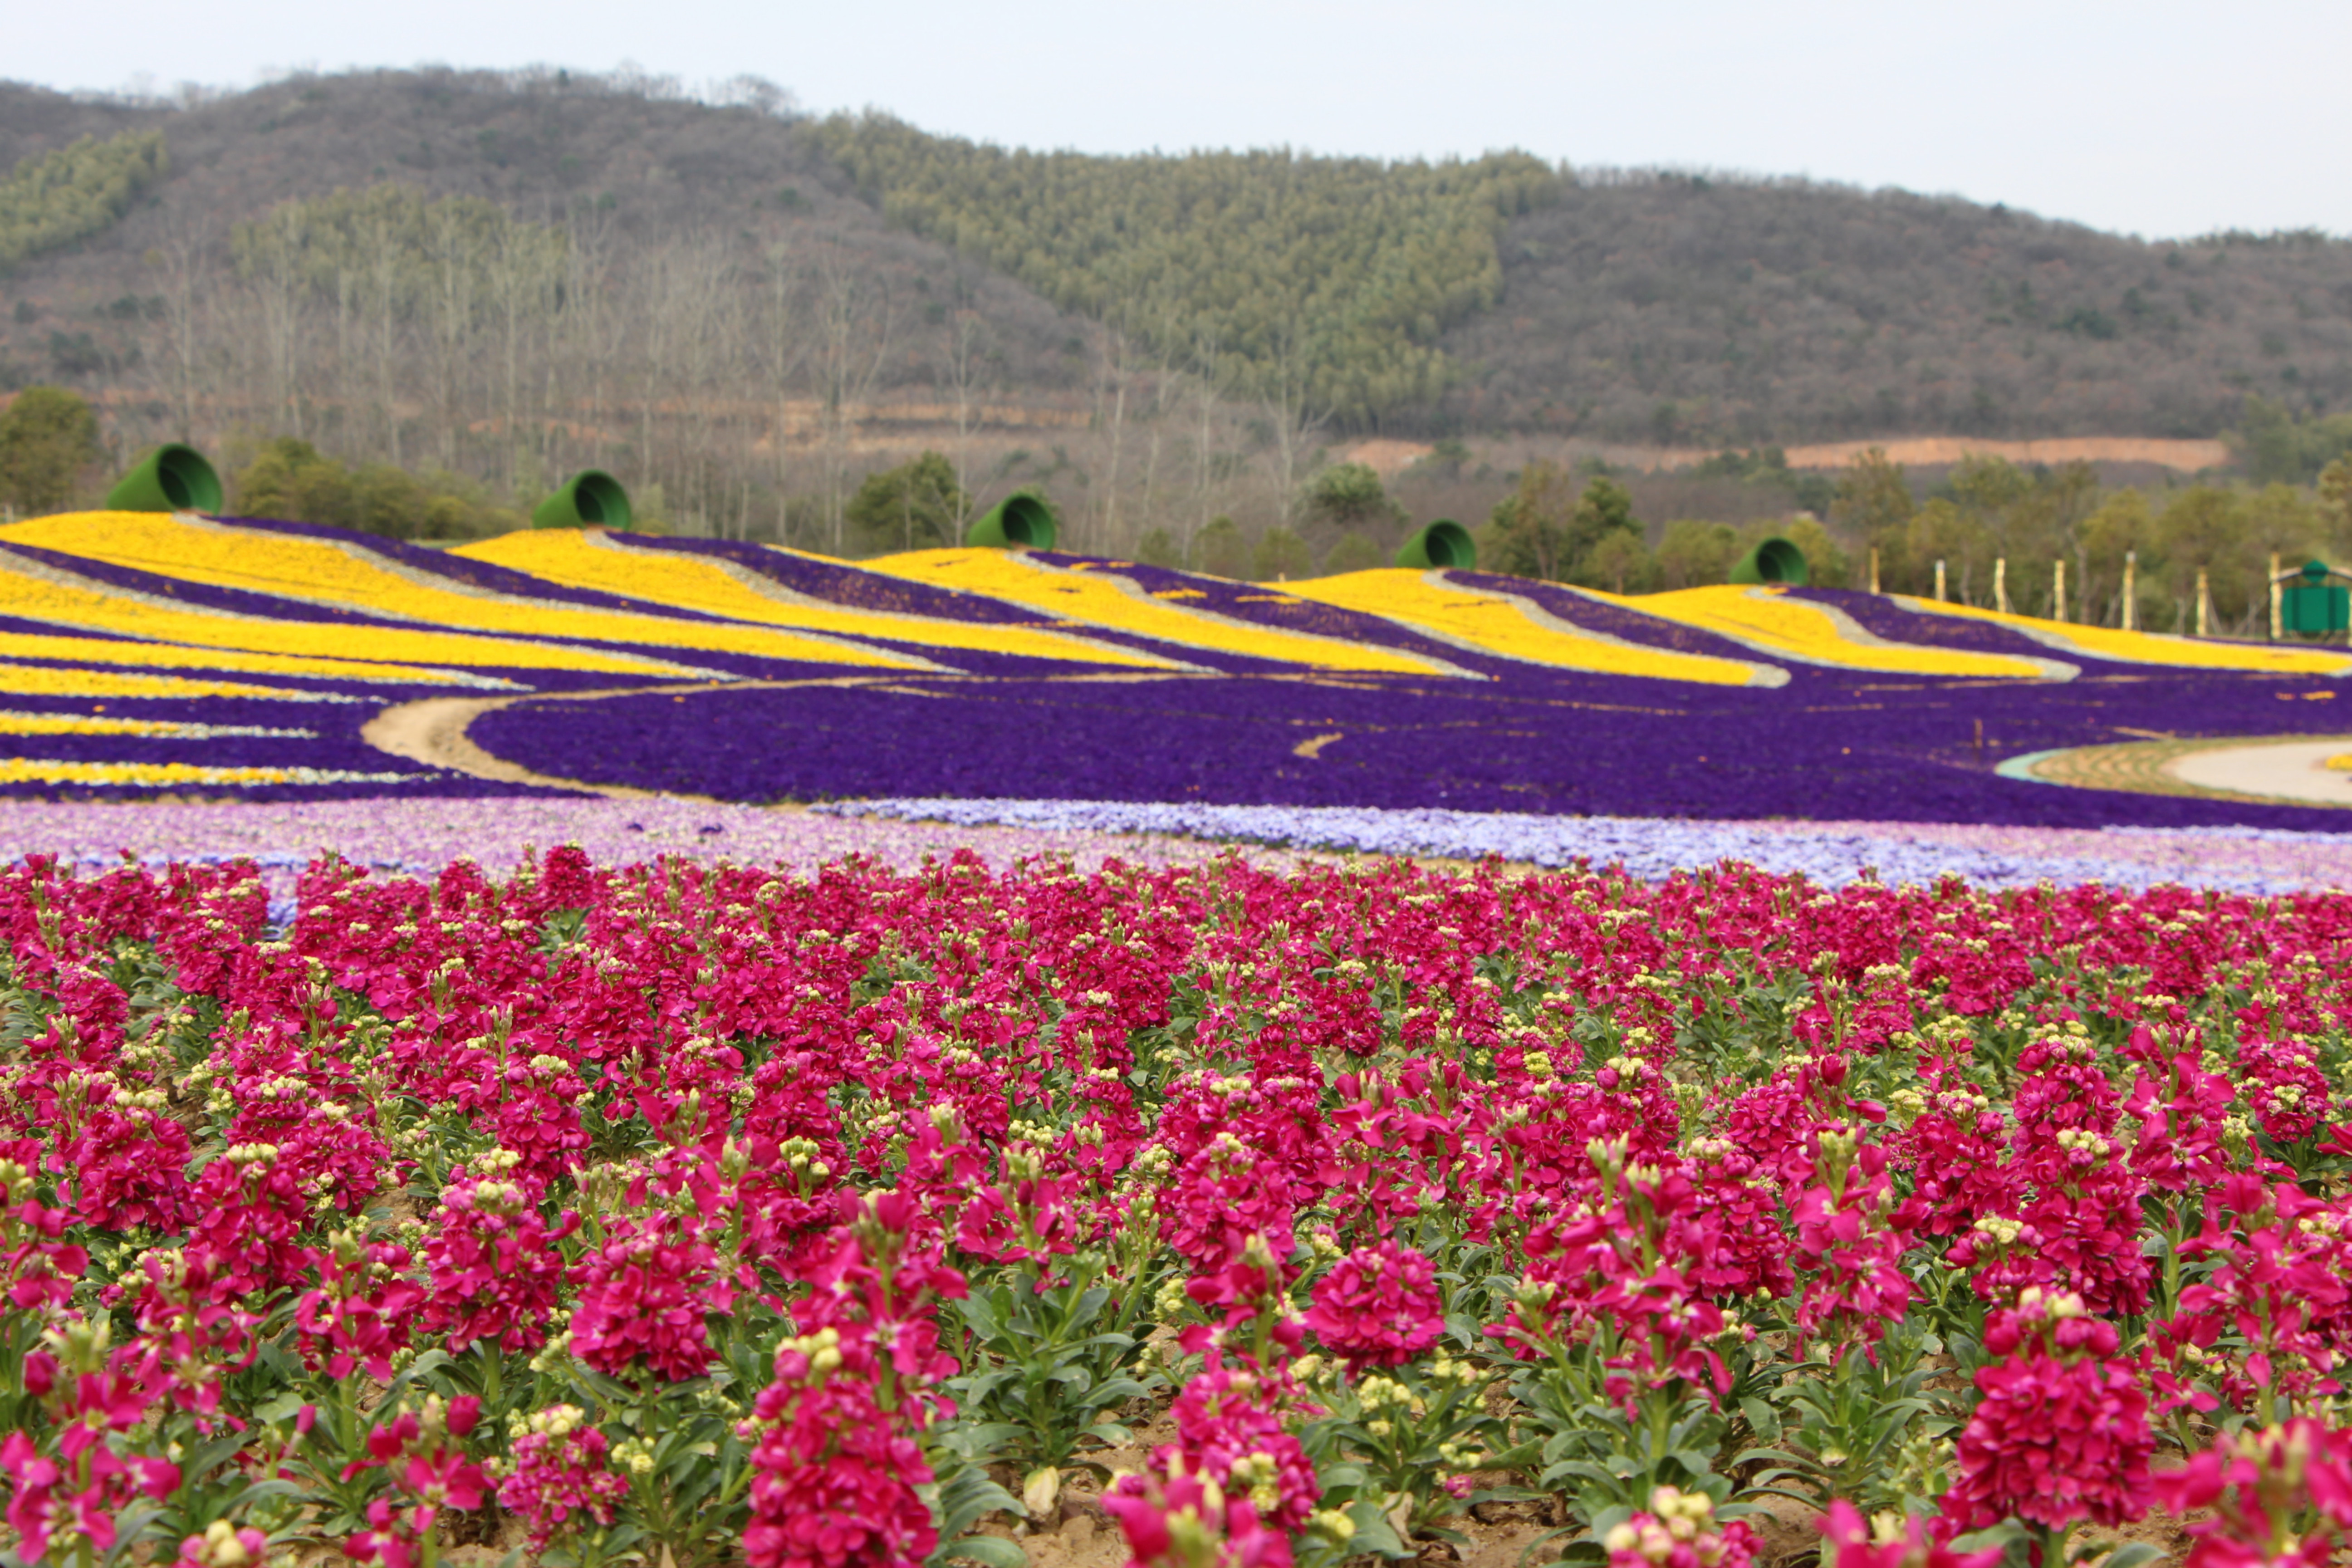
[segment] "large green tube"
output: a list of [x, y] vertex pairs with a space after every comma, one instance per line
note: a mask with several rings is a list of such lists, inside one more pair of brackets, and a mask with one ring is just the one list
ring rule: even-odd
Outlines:
[[1453, 520], [1435, 520], [1409, 537], [1399, 549], [1394, 559], [1397, 567], [1415, 569], [1451, 568], [1475, 570], [1477, 551], [1468, 531]]
[[1014, 490], [971, 525], [963, 541], [968, 547], [1054, 549], [1058, 535], [1055, 510], [1042, 492], [1031, 489]]
[[600, 469], [582, 470], [535, 508], [531, 520], [537, 528], [571, 528], [593, 526], [627, 531], [633, 527], [634, 514], [626, 491], [615, 479]]
[[1809, 564], [1801, 551], [1787, 539], [1773, 535], [1761, 541], [1729, 569], [1728, 581], [1736, 584], [1774, 584], [1799, 586], [1809, 584]]
[[224, 490], [215, 470], [198, 451], [183, 444], [164, 444], [147, 455], [113, 487], [106, 499], [106, 510], [134, 511], [193, 511], [216, 514], [224, 509]]

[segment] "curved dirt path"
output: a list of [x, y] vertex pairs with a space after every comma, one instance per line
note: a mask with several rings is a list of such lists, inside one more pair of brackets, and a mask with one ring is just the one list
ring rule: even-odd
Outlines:
[[2352, 807], [2352, 775], [2324, 769], [2326, 758], [2352, 751], [2352, 735], [2305, 734], [2258, 738], [2158, 739], [2032, 753], [2006, 760], [1997, 770], [2005, 777], [2068, 786], [2273, 804]]

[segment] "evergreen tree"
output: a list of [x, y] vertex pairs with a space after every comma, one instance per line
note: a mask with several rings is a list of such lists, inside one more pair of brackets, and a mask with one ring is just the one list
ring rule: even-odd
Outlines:
[[957, 483], [953, 465], [943, 454], [927, 450], [903, 465], [869, 475], [847, 504], [845, 516], [868, 551], [889, 552], [937, 548], [954, 543], [957, 520], [971, 513], [971, 499]]
[[62, 510], [70, 505], [78, 479], [103, 457], [95, 416], [86, 401], [69, 390], [37, 385], [19, 393], [0, 415], [0, 497], [20, 514], [37, 514]]

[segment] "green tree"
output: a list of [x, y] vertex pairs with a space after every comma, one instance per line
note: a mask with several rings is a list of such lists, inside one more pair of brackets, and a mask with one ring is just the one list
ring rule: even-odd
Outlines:
[[1166, 362], [1193, 363], [1239, 396], [1330, 411], [1351, 420], [1438, 395], [1452, 374], [1440, 335], [1499, 297], [1503, 272], [1496, 242], [1506, 222], [1561, 189], [1559, 173], [1523, 153], [1432, 163], [1307, 157], [1285, 150], [1116, 157], [1010, 150], [933, 135], [880, 114], [827, 119], [808, 131], [891, 220], [1003, 269], [1063, 307], [1115, 321]]
[[1327, 467], [1307, 481], [1302, 496], [1303, 509], [1309, 518], [1349, 530], [1403, 518], [1402, 510], [1386, 493], [1378, 472], [1364, 463], [1346, 462]]
[[352, 528], [357, 526], [359, 512], [352, 475], [341, 463], [321, 454], [310, 442], [283, 436], [268, 442], [248, 464], [232, 474], [231, 491], [236, 509], [247, 515]]
[[[1569, 565], [1566, 574], [1589, 584], [1597, 580], [1596, 552], [1617, 536], [1631, 533], [1637, 547], [1641, 542], [1641, 524], [1633, 518], [1632, 494], [1622, 484], [1604, 474], [1591, 479], [1570, 514], [1564, 552]], [[1622, 575], [1626, 563], [1633, 559], [1622, 544], [1611, 547], [1612, 573]]]
[[1656, 566], [1638, 528], [1614, 530], [1605, 535], [1585, 553], [1579, 577], [1589, 585], [1605, 588], [1621, 595], [1646, 590]]
[[1990, 596], [1996, 548], [1995, 537], [1981, 517], [1947, 497], [1934, 497], [1918, 509], [1905, 529], [1901, 573], [1887, 577], [1882, 559], [1883, 588], [1925, 595], [1933, 591], [1936, 563], [1942, 562], [1947, 569], [1946, 595], [1958, 602], [1975, 605]]
[[2352, 553], [2352, 458], [2338, 458], [2327, 465], [2317, 479], [2315, 508], [2316, 521], [2327, 542], [2340, 558]]
[[1323, 564], [1324, 573], [1332, 575], [1381, 568], [1391, 564], [1392, 557], [1364, 533], [1349, 532], [1342, 536], [1327, 552]]
[[1235, 581], [1246, 576], [1250, 562], [1250, 550], [1237, 524], [1231, 517], [1220, 515], [1202, 527], [1192, 542], [1193, 571]]
[[1301, 579], [1313, 575], [1314, 555], [1304, 540], [1294, 530], [1276, 525], [1261, 536], [1254, 553], [1253, 577], [1261, 582]]
[[1562, 579], [1572, 560], [1570, 528], [1576, 509], [1569, 476], [1559, 465], [1544, 458], [1530, 461], [1520, 472], [1517, 489], [1495, 507], [1479, 552], [1496, 572], [1549, 581]]
[[1830, 520], [1867, 546], [1879, 551], [1883, 586], [1891, 590], [1905, 578], [1905, 542], [1916, 503], [1904, 469], [1889, 458], [1883, 447], [1873, 447], [1857, 458], [1839, 480], [1831, 507]]
[[1696, 520], [1678, 520], [1666, 524], [1654, 557], [1663, 587], [1669, 591], [1724, 583], [1739, 552], [1738, 532], [1728, 525]]
[[2140, 551], [2143, 598], [2150, 561], [2147, 557], [2154, 532], [2153, 513], [2143, 492], [2130, 488], [2111, 494], [2077, 529], [2078, 585], [2070, 590], [2070, 596], [2079, 596], [2075, 618], [2096, 624], [2119, 625], [2122, 581], [2126, 552]]
[[366, 464], [355, 471], [305, 440], [282, 437], [268, 441], [229, 477], [232, 505], [243, 514], [341, 527], [383, 537], [450, 539], [484, 536], [522, 527], [527, 520], [516, 511], [492, 504], [471, 480], [442, 471], [421, 477], [387, 464]]
[[2214, 486], [2194, 485], [2176, 494], [2157, 519], [2153, 536], [2162, 557], [2161, 588], [2168, 592], [2174, 631], [2193, 629], [2196, 579], [2200, 569], [2207, 574], [2214, 609], [2225, 620], [2242, 619], [2247, 613], [2255, 570], [2262, 564], [2248, 542], [2248, 504], [2240, 493]]
[[102, 458], [96, 418], [85, 399], [68, 390], [49, 386], [34, 386], [18, 393], [0, 416], [0, 497], [21, 514], [37, 514], [62, 510], [71, 503], [78, 480]]
[[140, 191], [167, 173], [170, 163], [162, 132], [130, 132], [103, 142], [86, 136], [65, 148], [23, 160], [0, 184], [0, 268], [7, 268], [35, 254], [84, 238], [111, 226], [128, 208]]
[[2248, 395], [2233, 441], [2248, 477], [2256, 482], [2309, 483], [2331, 462], [2352, 454], [2352, 415], [2300, 418], [2284, 406], [2257, 395]]
[[1144, 532], [1138, 544], [1136, 558], [1142, 564], [1170, 569], [1181, 568], [1183, 563], [1181, 547], [1166, 528], [1155, 527]]
[[971, 512], [971, 498], [958, 485], [953, 465], [945, 456], [929, 449], [905, 464], [868, 475], [845, 509], [845, 517], [868, 551], [903, 551], [941, 547], [953, 542], [956, 521]]
[[2284, 566], [2301, 563], [2325, 536], [2321, 510], [2311, 494], [2284, 483], [2273, 483], [2246, 498], [2244, 521], [2245, 542], [2266, 574], [2268, 555], [2277, 553]]

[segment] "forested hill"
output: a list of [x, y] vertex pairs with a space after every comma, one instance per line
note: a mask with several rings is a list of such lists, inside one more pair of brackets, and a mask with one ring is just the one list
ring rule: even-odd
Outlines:
[[[1516, 153], [1456, 163], [1391, 163], [1271, 152], [1120, 157], [1009, 152], [926, 132], [883, 116], [808, 121], [755, 88], [725, 107], [609, 78], [440, 71], [300, 78], [183, 106], [92, 102], [0, 84], [0, 384], [159, 384], [158, 353], [229, 363], [228, 347], [199, 340], [274, 320], [254, 300], [205, 310], [191, 289], [258, 289], [251, 223], [291, 204], [387, 185], [493, 202], [524, 223], [562, 230], [574, 269], [592, 260], [638, 290], [622, 324], [656, 346], [658, 311], [708, 321], [713, 289], [776, 301], [775, 322], [799, 321], [805, 352], [775, 351], [776, 373], [826, 398], [932, 389], [986, 327], [980, 378], [996, 399], [1076, 399], [1109, 361], [1170, 366], [1308, 426], [1422, 436], [1521, 430], [1682, 447], [1904, 436], [2210, 436], [2238, 425], [2249, 393], [2298, 413], [2352, 409], [2352, 244], [2311, 235], [2147, 243], [1958, 200], [1771, 181], [1581, 171]], [[871, 368], [846, 375], [851, 282], [877, 290], [863, 310]], [[340, 320], [351, 290], [320, 271], [306, 321]], [[421, 289], [407, 327], [421, 345], [436, 329]], [[310, 383], [358, 375], [320, 363]]]

